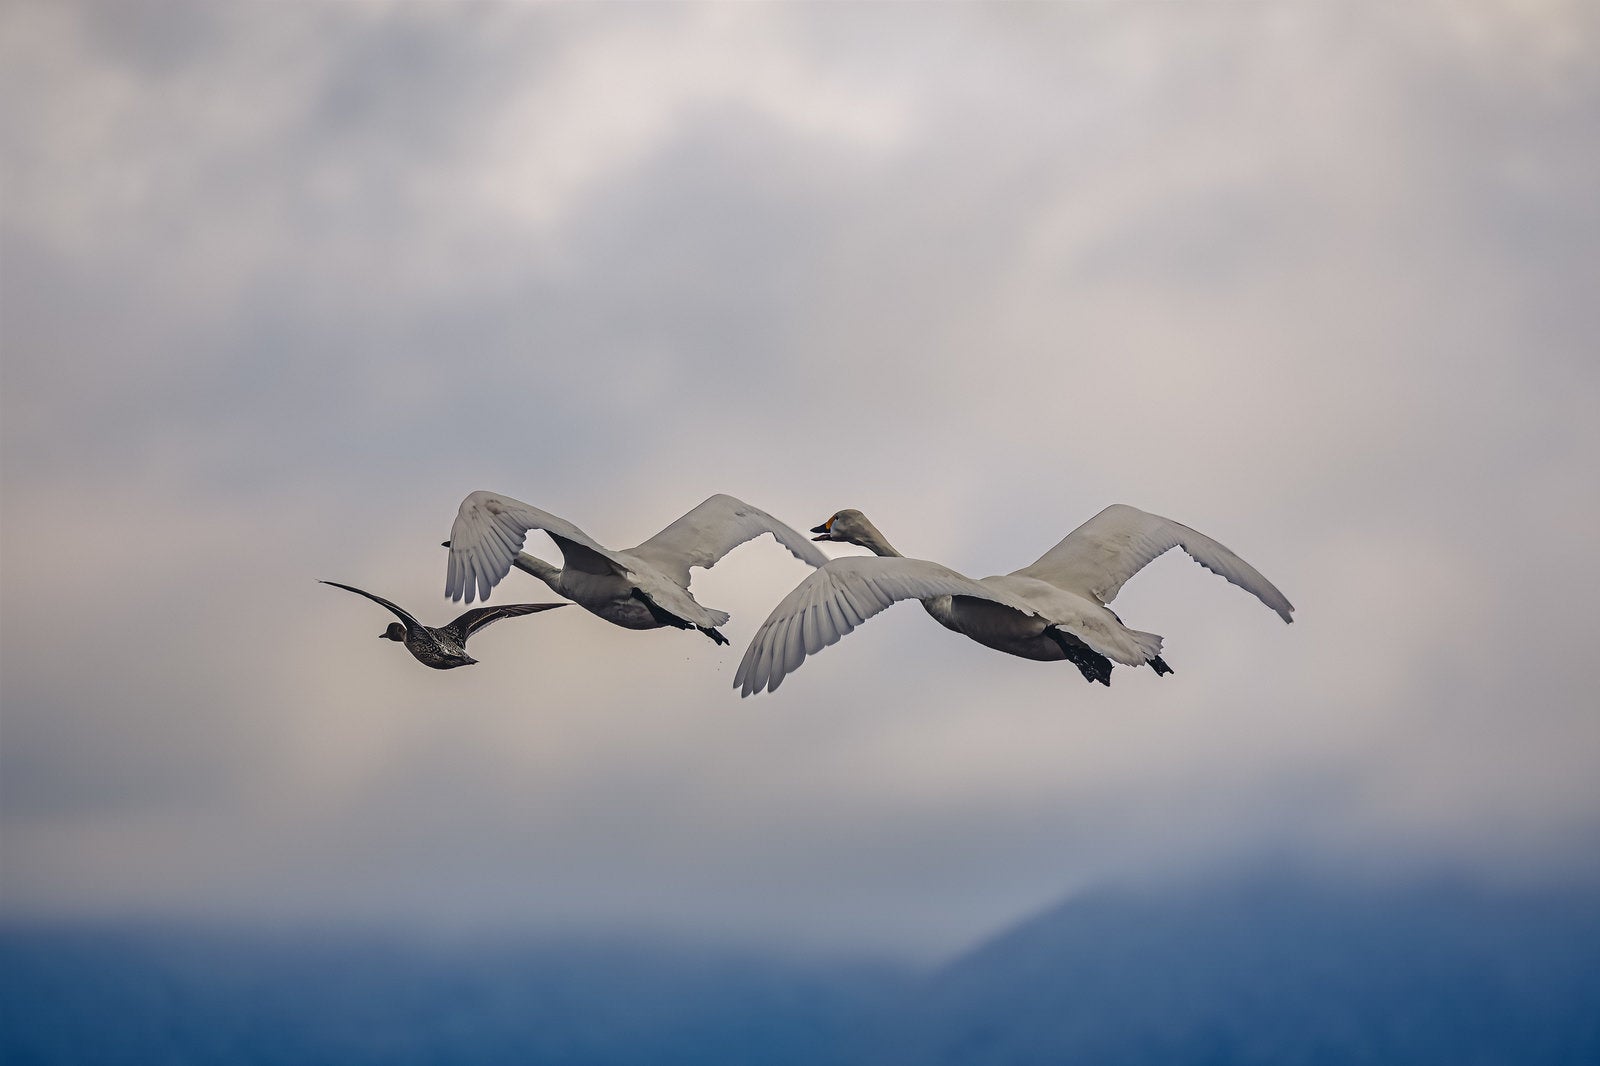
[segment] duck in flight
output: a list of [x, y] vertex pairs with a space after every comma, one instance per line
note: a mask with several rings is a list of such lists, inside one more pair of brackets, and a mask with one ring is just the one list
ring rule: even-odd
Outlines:
[[[700, 605], [688, 590], [691, 567], [709, 568], [737, 546], [768, 532], [796, 558], [816, 568], [828, 560], [805, 536], [765, 512], [728, 495], [715, 494], [635, 548], [623, 550], [606, 549], [571, 522], [520, 501], [484, 490], [467, 495], [452, 526], [445, 593], [451, 600], [471, 602], [476, 594], [484, 599], [513, 565], [545, 582], [554, 591], [611, 623], [630, 629], [645, 630], [667, 627], [697, 630], [718, 644], [729, 643], [717, 627], [727, 622], [729, 614]], [[521, 550], [529, 529], [543, 529], [561, 550], [564, 566], [558, 567]]]
[[802, 581], [771, 613], [748, 645], [733, 683], [744, 696], [775, 688], [809, 656], [832, 644], [867, 619], [900, 600], [917, 599], [938, 623], [987, 647], [1032, 660], [1072, 662], [1088, 681], [1109, 685], [1112, 664], [1151, 666], [1158, 675], [1172, 672], [1161, 656], [1163, 637], [1131, 629], [1106, 606], [1133, 575], [1170, 548], [1180, 546], [1201, 565], [1254, 595], [1286, 622], [1292, 622], [1293, 605], [1264, 576], [1222, 544], [1178, 522], [1116, 503], [1088, 520], [1032, 564], [1013, 573], [974, 580], [937, 563], [903, 557], [859, 510], [842, 510], [812, 530], [818, 540], [852, 543], [869, 549], [874, 555], [835, 558]]
[[478, 663], [466, 651], [466, 642], [470, 635], [501, 619], [539, 612], [568, 605], [564, 603], [516, 604], [481, 607], [467, 611], [445, 626], [435, 628], [423, 625], [415, 617], [387, 599], [355, 587], [331, 581], [321, 581], [326, 584], [363, 596], [386, 607], [401, 620], [390, 623], [380, 638], [402, 643], [418, 661], [431, 668], [443, 670]]

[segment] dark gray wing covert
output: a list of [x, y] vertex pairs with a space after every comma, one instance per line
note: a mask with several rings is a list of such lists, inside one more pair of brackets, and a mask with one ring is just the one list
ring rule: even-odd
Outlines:
[[426, 628], [413, 616], [392, 602], [382, 597], [355, 587], [332, 581], [322, 580], [321, 582], [365, 597], [385, 607], [395, 614], [407, 628], [408, 632]]
[[531, 614], [569, 605], [568, 603], [541, 603], [537, 604], [517, 604], [485, 606], [468, 610], [445, 626], [439, 628], [439, 632], [464, 646], [468, 637], [474, 633], [501, 619]]

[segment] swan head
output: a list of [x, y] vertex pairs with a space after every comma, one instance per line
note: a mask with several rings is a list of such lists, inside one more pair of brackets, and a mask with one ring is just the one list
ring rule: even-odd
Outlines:
[[404, 642], [406, 634], [405, 628], [401, 622], [391, 622], [387, 627], [385, 631], [379, 635], [381, 639], [386, 639], [398, 642]]
[[819, 535], [811, 538], [815, 541], [836, 541], [863, 545], [876, 531], [861, 511], [854, 509], [844, 509], [836, 513], [819, 526], [814, 527], [809, 531]]

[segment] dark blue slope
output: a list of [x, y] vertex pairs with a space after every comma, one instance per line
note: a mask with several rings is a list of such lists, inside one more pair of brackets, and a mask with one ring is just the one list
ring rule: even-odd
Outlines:
[[421, 1066], [425, 1064], [619, 1066], [714, 1066], [760, 1062], [792, 1066], [838, 1059], [837, 1041], [904, 981], [893, 973], [864, 967], [819, 968], [733, 952], [584, 944], [429, 949], [404, 940], [341, 936], [271, 940], [257, 936], [142, 931], [13, 929], [0, 935], [0, 1064], [254, 1066]]
[[120, 1063], [223, 1066], [426, 1064], [785, 1066], [1144, 1066], [1343, 1066], [1349, 1064], [1572, 1066], [1600, 1064], [1600, 893], [1496, 895], [1457, 886], [1378, 892], [1335, 891], [1294, 878], [1266, 878], [1202, 891], [1106, 894], [1074, 900], [1014, 929], [938, 972], [920, 977], [854, 964], [810, 965], [744, 953], [621, 944], [506, 944], [431, 949], [402, 938], [335, 936], [273, 940], [258, 936], [81, 928], [0, 930], [0, 1062], [8, 1066]]
[[879, 1021], [873, 1039], [876, 1062], [929, 1066], [1091, 1063], [1097, 1066], [1267, 1066], [1381, 1064], [1564, 1066], [1600, 1063], [1600, 898], [1593, 894], [1508, 896], [1447, 887], [1381, 893], [1325, 890], [1291, 879], [1277, 878], [1182, 895], [1107, 894], [1070, 902], [996, 939], [928, 980]]

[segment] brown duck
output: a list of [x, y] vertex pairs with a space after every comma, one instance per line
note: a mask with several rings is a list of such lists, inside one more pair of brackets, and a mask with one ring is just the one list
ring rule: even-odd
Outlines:
[[389, 600], [355, 587], [331, 581], [321, 581], [326, 584], [358, 594], [385, 606], [401, 620], [390, 623], [380, 638], [402, 643], [418, 661], [431, 668], [443, 670], [478, 663], [466, 651], [465, 645], [469, 636], [499, 619], [529, 614], [567, 605], [563, 603], [517, 604], [486, 606], [467, 611], [445, 626], [435, 628], [423, 625], [413, 616]]

